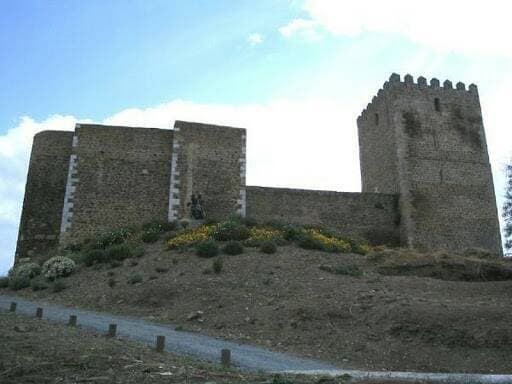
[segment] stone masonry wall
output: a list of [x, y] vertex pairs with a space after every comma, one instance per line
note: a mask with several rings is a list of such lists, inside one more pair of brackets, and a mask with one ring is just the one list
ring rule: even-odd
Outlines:
[[373, 244], [383, 244], [398, 245], [399, 239], [399, 230], [398, 199], [397, 195], [370, 193], [355, 193], [275, 188], [247, 186], [247, 216], [262, 222], [272, 221], [287, 222], [303, 225], [312, 225], [330, 228], [343, 234], [365, 238]]
[[[441, 88], [438, 79], [432, 79], [429, 86], [422, 76], [415, 84], [411, 75], [407, 75], [402, 83], [398, 75], [392, 75], [377, 98], [379, 104], [385, 104], [389, 114], [390, 134], [394, 135], [397, 148], [400, 201], [402, 244], [421, 249], [442, 249], [455, 250], [470, 247], [482, 247], [501, 254], [501, 242], [493, 183], [477, 89], [471, 84], [468, 91], [461, 82], [454, 87], [450, 81], [445, 81]], [[373, 105], [364, 111], [360, 120], [371, 118]]]
[[176, 172], [179, 177], [175, 180], [170, 189], [177, 195], [173, 196], [175, 202], [173, 217], [178, 218], [189, 217], [189, 210], [187, 206], [192, 194], [201, 194], [206, 215], [210, 218], [224, 218], [238, 212], [242, 213], [245, 202], [245, 147], [246, 133], [244, 129], [180, 121], [175, 122], [175, 130]]
[[73, 132], [44, 131], [37, 134], [34, 137], [26, 184], [16, 252], [16, 260], [36, 254], [43, 253], [57, 245], [59, 237], [69, 159], [71, 153]]
[[374, 97], [371, 104], [369, 104], [364, 114], [357, 119], [359, 143], [359, 151], [361, 175], [362, 187], [362, 192], [388, 193], [395, 194], [399, 193], [398, 168], [398, 160], [396, 140], [393, 128], [391, 125], [387, 102], [381, 90], [378, 97]]
[[82, 124], [76, 127], [77, 178], [73, 204], [71, 225], [62, 237], [61, 242], [69, 238], [83, 238], [95, 233], [125, 225], [138, 224], [153, 220], [166, 221], [168, 216], [169, 189], [173, 140], [173, 130], [120, 127]]

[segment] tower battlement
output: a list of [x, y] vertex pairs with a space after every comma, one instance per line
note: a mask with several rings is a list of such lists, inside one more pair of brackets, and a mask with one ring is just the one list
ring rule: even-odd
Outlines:
[[462, 82], [457, 82], [454, 88], [452, 81], [448, 80], [445, 80], [442, 85], [437, 78], [431, 78], [427, 84], [427, 79], [423, 76], [419, 76], [415, 83], [413, 76], [409, 74], [405, 75], [402, 82], [400, 74], [393, 73], [388, 80], [384, 82], [383, 86], [378, 90], [377, 94], [372, 97], [371, 101], [362, 111], [357, 120], [361, 119], [368, 118], [368, 114], [371, 114], [374, 104], [382, 100], [385, 94], [389, 90], [397, 91], [418, 90], [429, 90], [434, 92], [451, 91], [464, 91], [474, 96], [478, 97], [478, 88], [476, 84], [471, 83], [466, 90], [466, 84]]

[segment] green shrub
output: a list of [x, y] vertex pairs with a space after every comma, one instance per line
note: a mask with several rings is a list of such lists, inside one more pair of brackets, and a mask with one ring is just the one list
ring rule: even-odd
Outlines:
[[167, 273], [169, 270], [169, 268], [165, 267], [163, 267], [157, 266], [155, 269], [156, 272], [159, 273]]
[[134, 226], [127, 227], [121, 228], [104, 233], [100, 235], [95, 239], [91, 241], [90, 247], [94, 249], [104, 249], [113, 245], [120, 244], [124, 243], [128, 237], [132, 235], [138, 231], [138, 228]]
[[161, 232], [157, 232], [150, 230], [146, 230], [148, 231], [143, 232], [141, 236], [141, 240], [145, 243], [153, 243], [159, 240]]
[[131, 246], [127, 244], [118, 244], [110, 246], [106, 250], [107, 260], [111, 261], [116, 260], [120, 261], [133, 256], [132, 249], [133, 251], [133, 246]]
[[31, 279], [41, 274], [41, 267], [40, 265], [36, 263], [31, 262], [29, 263], [24, 263], [19, 265], [15, 267], [9, 272], [10, 276], [25, 277], [29, 279]]
[[66, 289], [67, 287], [66, 283], [62, 280], [60, 279], [58, 279], [54, 281], [51, 286], [51, 290], [53, 293], [57, 293], [62, 291]]
[[348, 264], [350, 265], [341, 265], [337, 266], [334, 270], [334, 273], [338, 274], [354, 276], [354, 277], [358, 277], [362, 275], [363, 273], [362, 269], [357, 265], [353, 264]]
[[222, 249], [222, 250], [225, 254], [232, 255], [238, 255], [242, 253], [244, 249], [243, 248], [242, 244], [238, 241], [233, 240], [226, 243]]
[[304, 233], [304, 235], [299, 238], [297, 243], [301, 248], [311, 250], [326, 250], [323, 248], [325, 248], [323, 244], [319, 241], [313, 238], [313, 237], [306, 233]]
[[213, 233], [213, 238], [219, 241], [224, 241], [235, 240], [239, 241], [248, 239], [250, 235], [249, 229], [243, 224], [237, 222], [231, 221], [227, 221], [221, 223], [217, 225]]
[[7, 277], [0, 277], [0, 288], [7, 288], [9, 285], [9, 278]]
[[177, 229], [178, 228], [178, 224], [176, 221], [166, 222], [151, 221], [142, 225], [141, 229], [146, 232], [150, 232], [161, 233], [172, 231]]
[[35, 291], [44, 290], [49, 288], [49, 285], [47, 281], [42, 276], [38, 276], [31, 281], [30, 285], [33, 291]]
[[263, 241], [260, 247], [260, 251], [267, 254], [272, 254], [276, 253], [277, 250], [277, 246], [275, 242], [274, 241], [266, 240], [267, 241]]
[[128, 284], [135, 284], [140, 283], [143, 281], [143, 277], [140, 273], [134, 272], [129, 275], [127, 280]]
[[207, 241], [200, 242], [196, 247], [196, 253], [198, 256], [208, 258], [217, 256], [219, 252], [219, 250], [218, 246], [215, 241], [211, 240], [205, 240]]
[[302, 227], [294, 225], [285, 225], [282, 229], [283, 234], [283, 238], [287, 241], [297, 241], [301, 239], [304, 235], [304, 230]]
[[74, 271], [76, 266], [75, 262], [71, 259], [67, 257], [61, 256], [55, 256], [46, 261], [43, 265], [42, 269], [42, 273], [45, 278], [49, 280], [54, 280], [58, 278], [69, 276]]
[[222, 271], [223, 267], [223, 260], [219, 258], [217, 258], [217, 259], [213, 261], [212, 267], [214, 272], [217, 274], [218, 274]]
[[13, 290], [18, 290], [29, 287], [31, 282], [29, 277], [25, 276], [20, 276], [14, 275], [10, 277], [9, 278], [9, 288]]
[[103, 263], [107, 261], [107, 255], [104, 249], [91, 249], [84, 254], [82, 259], [85, 265], [87, 266], [91, 266], [98, 263]]

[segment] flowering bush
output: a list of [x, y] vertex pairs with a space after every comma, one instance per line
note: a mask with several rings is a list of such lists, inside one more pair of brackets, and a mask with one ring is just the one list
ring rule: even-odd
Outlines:
[[211, 239], [215, 226], [213, 225], [203, 225], [193, 229], [189, 229], [182, 232], [168, 240], [167, 245], [172, 249], [189, 247], [198, 243], [204, 241]]
[[42, 269], [42, 273], [44, 277], [50, 280], [54, 280], [61, 277], [65, 277], [70, 275], [74, 271], [75, 267], [75, 263], [72, 259], [62, 256], [55, 256], [46, 261], [43, 265]]
[[314, 241], [322, 245], [323, 249], [328, 251], [343, 252], [350, 252], [351, 248], [350, 244], [346, 241], [325, 233], [317, 229], [307, 229], [306, 234], [310, 236]]
[[283, 235], [281, 231], [277, 229], [273, 228], [265, 227], [251, 227], [249, 230], [249, 237], [244, 241], [244, 245], [251, 247], [257, 247], [261, 245], [264, 241], [270, 241], [280, 243], [283, 241]]

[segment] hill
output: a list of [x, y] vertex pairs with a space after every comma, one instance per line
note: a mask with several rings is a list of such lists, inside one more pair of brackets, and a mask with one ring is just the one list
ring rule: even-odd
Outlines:
[[329, 252], [298, 247], [294, 242], [282, 242], [275, 253], [267, 254], [254, 247], [245, 247], [242, 254], [217, 256], [210, 258], [198, 257], [194, 248], [169, 249], [169, 241], [184, 233], [154, 236], [154, 243], [144, 243], [144, 252], [137, 252], [122, 261], [98, 262], [90, 266], [80, 264], [75, 273], [59, 282], [62, 289], [20, 289], [17, 294], [94, 310], [139, 316], [166, 324], [176, 325], [180, 329], [202, 333], [330, 361], [344, 367], [377, 370], [408, 370], [450, 372], [506, 373], [512, 371], [512, 363], [509, 358], [512, 348], [512, 304], [510, 296], [512, 270], [508, 263], [495, 259], [482, 259], [486, 254], [455, 255], [446, 253], [422, 254], [404, 250], [374, 248], [365, 255], [353, 253], [354, 247], [344, 252]]

